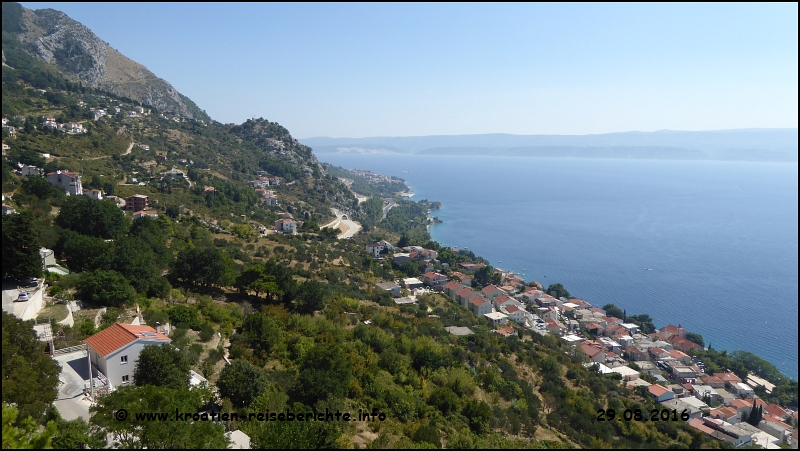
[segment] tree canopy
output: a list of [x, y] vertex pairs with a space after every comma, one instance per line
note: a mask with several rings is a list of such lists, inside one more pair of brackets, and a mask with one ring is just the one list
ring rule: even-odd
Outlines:
[[39, 234], [33, 226], [33, 216], [26, 211], [19, 214], [4, 215], [2, 219], [2, 259], [3, 275], [20, 279], [30, 277], [40, 277], [43, 271], [41, 257], [39, 253]]
[[2, 319], [2, 402], [16, 405], [19, 412], [19, 420], [31, 417], [38, 423], [47, 409], [56, 398], [57, 392], [58, 376], [61, 370], [59, 365], [44, 352], [44, 343], [39, 341], [32, 327], [31, 323], [22, 321], [3, 311]]
[[267, 387], [268, 382], [266, 376], [262, 370], [249, 362], [242, 360], [235, 360], [232, 364], [224, 367], [217, 382], [217, 386], [222, 397], [230, 399], [234, 406], [241, 407], [250, 405]]
[[167, 343], [160, 346], [156, 345], [146, 346], [141, 352], [137, 361], [133, 377], [135, 385], [139, 386], [148, 385], [161, 386], [178, 389], [189, 387], [189, 376], [190, 364], [185, 354]]

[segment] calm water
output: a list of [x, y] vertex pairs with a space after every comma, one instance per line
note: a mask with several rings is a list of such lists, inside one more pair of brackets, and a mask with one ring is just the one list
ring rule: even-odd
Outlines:
[[770, 361], [790, 377], [798, 379], [798, 167], [796, 163], [698, 162], [386, 155], [319, 154], [318, 159], [343, 167], [363, 169], [403, 177], [419, 199], [440, 200], [444, 208], [433, 213], [445, 222], [430, 229], [433, 238], [443, 244], [473, 250], [495, 266], [525, 274], [524, 278], [546, 284], [560, 282], [573, 294], [599, 306], [612, 302], [631, 314], [648, 313], [658, 326], [682, 323], [688, 330], [699, 333], [716, 349], [745, 349]]

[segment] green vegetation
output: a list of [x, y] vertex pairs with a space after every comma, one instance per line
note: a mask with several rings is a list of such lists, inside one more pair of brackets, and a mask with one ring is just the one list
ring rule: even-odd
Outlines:
[[[4, 404], [14, 404], [19, 415], [15, 424], [26, 429], [26, 418], [33, 418], [38, 424], [57, 394], [58, 375], [60, 371], [60, 366], [44, 352], [45, 344], [39, 341], [30, 322], [23, 322], [3, 311], [2, 316], [2, 399]], [[3, 413], [4, 425], [6, 420], [5, 406]]]
[[[72, 274], [50, 280], [50, 294], [82, 300], [88, 307], [107, 307], [100, 330], [140, 309], [148, 325], [172, 323], [172, 346], [149, 346], [140, 356], [132, 386], [122, 387], [93, 406], [90, 424], [61, 421], [46, 412], [55, 397], [58, 371], [27, 325], [3, 314], [3, 400], [18, 411], [4, 409], [4, 445], [72, 446], [83, 441], [95, 449], [108, 431], [121, 447], [154, 448], [225, 447], [224, 429], [243, 429], [256, 447], [350, 447], [358, 440], [372, 448], [403, 447], [490, 448], [531, 447], [697, 447], [714, 445], [683, 423], [595, 422], [597, 409], [651, 408], [652, 399], [584, 367], [585, 357], [555, 337], [525, 332], [505, 338], [492, 332], [490, 324], [441, 294], [420, 298], [433, 314], [411, 307], [397, 308], [388, 293], [373, 288], [376, 282], [421, 274], [417, 261], [394, 267], [389, 258], [375, 259], [364, 252], [364, 245], [383, 238], [400, 246], [418, 245], [438, 251], [438, 259], [455, 269], [461, 261], [487, 264], [473, 275], [477, 285], [499, 284], [501, 279], [487, 261], [467, 250], [454, 251], [430, 240], [428, 210], [438, 206], [436, 202], [399, 200], [383, 220], [383, 200], [406, 188], [400, 179], [377, 185], [316, 161], [310, 148], [298, 144], [281, 125], [258, 118], [239, 125], [168, 120], [157, 113], [139, 118], [111, 115], [90, 122], [86, 116], [91, 109], [133, 104], [124, 99], [69, 83], [52, 69], [11, 51], [12, 68], [3, 67], [3, 111], [19, 129], [3, 162], [3, 188], [21, 214], [3, 217], [3, 275], [28, 276], [41, 274], [40, 246], [51, 248]], [[387, 419], [368, 423], [223, 421], [165, 422], [115, 419], [112, 413], [122, 408], [135, 412], [198, 412], [210, 409], [245, 412], [378, 409]], [[121, 196], [145, 194], [160, 217], [132, 220], [112, 202], [65, 195], [37, 177], [17, 177], [12, 169], [18, 163], [79, 171], [85, 185]], [[703, 353], [708, 364], [758, 374], [781, 383], [773, 393], [774, 399], [796, 403], [797, 382], [774, 378], [778, 371], [746, 355]], [[365, 231], [349, 240], [336, 240], [334, 231], [317, 229], [330, 220], [332, 206], [348, 212], [365, 225]], [[72, 327], [54, 326], [57, 349], [77, 344], [96, 331], [91, 311]], [[83, 120], [89, 132], [80, 136], [40, 130], [38, 116]], [[282, 182], [274, 187], [281, 207], [267, 206], [247, 183], [265, 171]], [[307, 223], [296, 235], [258, 235], [259, 226], [269, 228], [283, 211]], [[188, 369], [203, 373], [219, 390], [219, 400], [204, 389], [188, 388]], [[352, 190], [373, 197], [360, 205], [337, 177], [354, 179]], [[173, 167], [183, 168], [192, 183], [160, 177]], [[476, 334], [461, 338], [447, 333], [446, 326], [471, 326]], [[655, 328], [647, 314], [629, 317], [646, 330]], [[546, 288], [560, 298], [571, 296], [560, 283]], [[79, 52], [61, 57], [77, 65], [85, 64]], [[122, 155], [132, 141], [151, 147], [133, 146], [129, 154]], [[624, 319], [625, 314], [606, 306], [608, 312]], [[559, 439], [540, 441], [536, 432]], [[221, 362], [227, 349], [232, 365]], [[134, 177], [144, 185], [127, 183]]]

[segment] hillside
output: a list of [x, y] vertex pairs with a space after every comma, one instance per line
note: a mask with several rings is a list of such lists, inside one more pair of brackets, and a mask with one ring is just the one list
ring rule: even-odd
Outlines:
[[[378, 284], [421, 275], [430, 268], [462, 281], [462, 266], [479, 290], [501, 282], [516, 285], [508, 292], [521, 299], [529, 289], [543, 288], [494, 271], [487, 261], [467, 250], [455, 251], [432, 241], [427, 231], [434, 202], [403, 200], [396, 192], [407, 189], [401, 179], [321, 165], [312, 151], [276, 122], [258, 118], [234, 125], [188, 117], [172, 106], [161, 107], [67, 76], [63, 64], [81, 64], [81, 49], [65, 60], [29, 55], [24, 39], [7, 36], [4, 4], [3, 129], [2, 188], [5, 206], [16, 211], [3, 216], [3, 277], [42, 277], [47, 305], [36, 320], [53, 325], [53, 347], [59, 350], [82, 344], [90, 336], [134, 319], [150, 325], [172, 324], [171, 342], [180, 352], [153, 356], [151, 371], [141, 370], [90, 409], [90, 422], [64, 421], [52, 403], [78, 397], [62, 396], [57, 367], [27, 324], [3, 312], [3, 395], [4, 447], [101, 448], [109, 433], [122, 447], [197, 448], [228, 445], [224, 431], [243, 430], [254, 447], [319, 448], [412, 448], [687, 448], [724, 446], [681, 421], [600, 421], [599, 409], [649, 413], [660, 408], [648, 392], [622, 383], [622, 375], [595, 372], [584, 352], [555, 336], [510, 323], [502, 335], [494, 323], [441, 292], [417, 292], [416, 302], [400, 301]], [[241, 421], [160, 423], [135, 419], [137, 412], [323, 412], [327, 410], [380, 412], [379, 420], [342, 422]], [[53, 23], [47, 49], [84, 48], [94, 35], [85, 29], [75, 48], [61, 26], [77, 31], [60, 12], [19, 10], [21, 20], [9, 20], [9, 33], [20, 36]], [[333, 207], [364, 223], [363, 232], [350, 239], [336, 239], [335, 231], [318, 227], [332, 219]], [[59, 170], [80, 179], [87, 195], [66, 195], [64, 186], [43, 175]], [[188, 368], [205, 377], [220, 395], [188, 386]], [[43, 271], [40, 247], [50, 249], [63, 272]], [[373, 256], [365, 250], [382, 239], [403, 248]], [[81, 301], [72, 326], [58, 324], [73, 300]], [[293, 224], [298, 230], [273, 231], [275, 222]], [[451, 327], [469, 328], [469, 335], [453, 334]], [[360, 205], [351, 189], [370, 197]], [[127, 421], [109, 413], [130, 411]]]
[[14, 66], [10, 53], [18, 49], [57, 69], [60, 74], [70, 81], [101, 90], [162, 110], [169, 110], [183, 117], [210, 120], [209, 116], [187, 97], [182, 95], [166, 81], [158, 77], [142, 65], [126, 57], [97, 36], [88, 28], [59, 11], [50, 9], [30, 10], [16, 3], [3, 2], [3, 65]]

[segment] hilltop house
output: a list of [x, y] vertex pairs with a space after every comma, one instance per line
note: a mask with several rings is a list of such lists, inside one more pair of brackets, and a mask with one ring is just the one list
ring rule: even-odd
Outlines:
[[377, 242], [370, 244], [366, 246], [366, 251], [371, 254], [376, 258], [380, 257], [381, 253], [385, 250], [392, 250], [395, 248], [391, 244], [384, 240], [382, 240]]
[[81, 175], [75, 172], [61, 171], [60, 170], [55, 172], [49, 173], [46, 176], [47, 181], [54, 186], [60, 186], [65, 189], [66, 195], [82, 195], [83, 193], [81, 179]]
[[86, 339], [91, 363], [106, 376], [112, 387], [133, 384], [133, 375], [136, 363], [144, 346], [169, 344], [172, 340], [148, 326], [119, 324], [117, 323]]
[[439, 273], [435, 272], [429, 272], [424, 275], [424, 284], [427, 286], [436, 288], [437, 287], [443, 287], [447, 281], [447, 277]]

